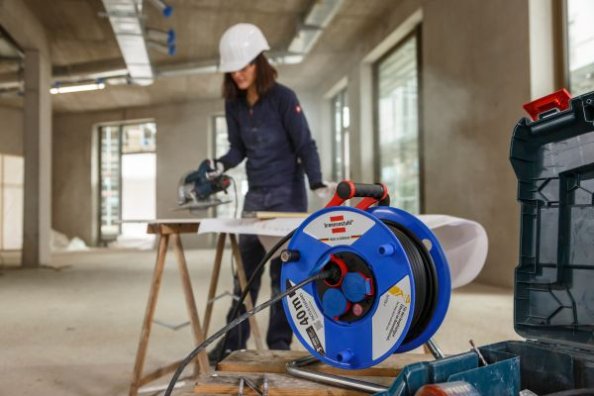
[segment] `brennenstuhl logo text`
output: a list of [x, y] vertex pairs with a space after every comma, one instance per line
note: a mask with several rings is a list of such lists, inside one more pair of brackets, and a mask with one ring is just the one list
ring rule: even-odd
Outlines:
[[354, 221], [353, 219], [345, 220], [345, 218], [342, 214], [338, 216], [331, 216], [328, 223], [324, 223], [324, 227], [331, 229], [332, 234], [340, 234], [346, 232], [346, 227], [352, 225]]
[[340, 221], [341, 222], [324, 223], [325, 228], [342, 227], [349, 226], [353, 224], [354, 220], [350, 219], [352, 220]]

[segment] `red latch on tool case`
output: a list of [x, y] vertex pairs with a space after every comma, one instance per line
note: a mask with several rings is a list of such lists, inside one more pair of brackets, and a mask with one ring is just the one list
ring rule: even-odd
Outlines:
[[563, 111], [569, 108], [569, 103], [571, 96], [569, 92], [564, 88], [553, 93], [523, 105], [523, 107], [530, 116], [533, 121], [535, 121], [541, 118], [543, 114], [553, 111]]

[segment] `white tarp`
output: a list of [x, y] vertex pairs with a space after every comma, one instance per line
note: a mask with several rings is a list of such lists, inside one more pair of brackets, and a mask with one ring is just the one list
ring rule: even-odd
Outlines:
[[[424, 223], [434, 232], [446, 254], [450, 268], [453, 288], [464, 286], [474, 280], [484, 266], [488, 249], [488, 238], [485, 230], [480, 224], [474, 221], [445, 215], [419, 215], [419, 219]], [[281, 238], [300, 225], [304, 218], [277, 218], [269, 220], [249, 219], [200, 219], [199, 234], [224, 232], [229, 233], [258, 235], [265, 248], [269, 249]]]
[[70, 239], [64, 234], [52, 229], [50, 236], [50, 247], [52, 252], [67, 251], [83, 251], [89, 249], [83, 240], [77, 237]]

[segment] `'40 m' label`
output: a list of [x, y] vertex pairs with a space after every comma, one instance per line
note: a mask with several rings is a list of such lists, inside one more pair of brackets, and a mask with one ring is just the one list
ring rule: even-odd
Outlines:
[[[301, 289], [287, 296], [287, 304], [289, 308], [291, 318], [301, 337], [311, 348], [321, 355], [325, 355], [325, 349], [326, 345], [325, 340], [324, 317], [317, 307], [314, 298], [308, 293]], [[295, 283], [287, 280], [286, 289], [292, 287]]]

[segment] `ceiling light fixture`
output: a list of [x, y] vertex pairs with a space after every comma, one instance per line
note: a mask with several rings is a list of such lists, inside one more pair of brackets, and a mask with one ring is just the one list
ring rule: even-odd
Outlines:
[[96, 83], [92, 83], [82, 84], [63, 86], [55, 86], [50, 89], [50, 94], [58, 94], [78, 92], [105, 89], [105, 82], [98, 82]]

